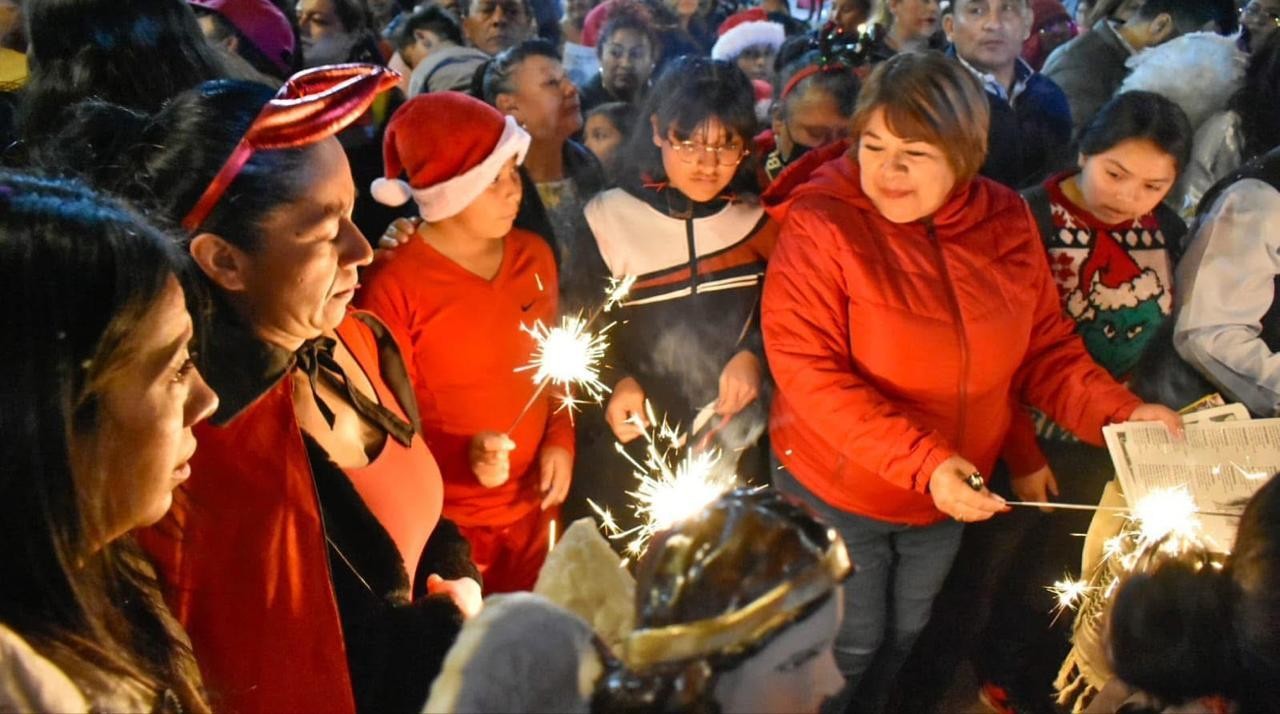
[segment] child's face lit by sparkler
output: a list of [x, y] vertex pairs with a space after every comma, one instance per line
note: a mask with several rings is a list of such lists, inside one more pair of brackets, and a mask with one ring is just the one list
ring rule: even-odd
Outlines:
[[491, 185], [458, 214], [439, 222], [439, 225], [462, 231], [475, 238], [494, 240], [504, 237], [510, 232], [522, 200], [522, 185], [515, 157], [509, 159]]
[[658, 119], [655, 114], [651, 119], [654, 144], [660, 148], [664, 170], [670, 186], [696, 202], [708, 202], [722, 194], [731, 181], [746, 153], [745, 140], [714, 117], [702, 123], [686, 136], [680, 136], [675, 126], [668, 127], [665, 137], [660, 133]]

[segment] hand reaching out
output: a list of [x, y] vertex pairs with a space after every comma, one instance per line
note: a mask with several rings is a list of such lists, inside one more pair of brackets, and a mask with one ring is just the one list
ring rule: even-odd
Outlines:
[[428, 595], [447, 594], [462, 613], [465, 619], [470, 619], [482, 609], [482, 595], [480, 585], [473, 579], [468, 577], [452, 580], [446, 580], [436, 574], [431, 574], [428, 578], [426, 583]]

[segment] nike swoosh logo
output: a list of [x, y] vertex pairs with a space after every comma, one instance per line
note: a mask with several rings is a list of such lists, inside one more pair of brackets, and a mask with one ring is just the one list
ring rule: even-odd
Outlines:
[[520, 307], [522, 311], [526, 312], [533, 306], [535, 301], [534, 301]]

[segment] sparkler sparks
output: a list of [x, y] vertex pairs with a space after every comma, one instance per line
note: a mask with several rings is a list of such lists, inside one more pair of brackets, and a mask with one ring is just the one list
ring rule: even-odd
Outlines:
[[1087, 581], [1065, 578], [1046, 588], [1050, 592], [1057, 598], [1058, 604], [1056, 611], [1060, 613], [1070, 609], [1074, 610], [1088, 593], [1092, 590]]
[[1137, 502], [1129, 518], [1137, 524], [1144, 542], [1153, 543], [1170, 536], [1185, 539], [1193, 538], [1198, 534], [1201, 524], [1196, 517], [1197, 509], [1194, 501], [1185, 488], [1170, 489], [1153, 491]]
[[581, 402], [573, 396], [572, 389], [577, 387], [592, 401], [599, 402], [609, 390], [599, 379], [602, 362], [608, 348], [608, 331], [617, 323], [611, 323], [598, 330], [591, 329], [598, 317], [616, 306], [625, 298], [635, 281], [633, 275], [619, 279], [611, 279], [605, 294], [605, 300], [587, 319], [581, 314], [562, 317], [559, 324], [549, 327], [539, 320], [531, 326], [521, 325], [521, 329], [532, 337], [535, 343], [535, 348], [529, 362], [515, 371], [533, 371], [532, 378], [537, 387], [528, 401], [518, 414], [508, 432], [515, 428], [549, 385], [554, 385], [564, 390], [557, 397], [559, 404], [557, 411], [566, 410], [571, 416]]
[[593, 400], [600, 400], [608, 390], [599, 378], [601, 363], [607, 349], [607, 332], [612, 324], [597, 332], [591, 332], [587, 322], [580, 316], [565, 316], [559, 325], [549, 328], [539, 321], [531, 327], [521, 326], [524, 331], [534, 338], [536, 346], [530, 362], [516, 371], [533, 371], [533, 381], [540, 385], [547, 383], [562, 387], [578, 386]]
[[[664, 419], [659, 423], [653, 418], [651, 406], [646, 402], [645, 409], [653, 428], [645, 428], [639, 416], [633, 416], [632, 423], [640, 428], [646, 444], [644, 461], [635, 460], [617, 443], [615, 448], [634, 468], [640, 486], [627, 494], [635, 499], [632, 509], [642, 523], [626, 531], [620, 527], [610, 511], [592, 502], [588, 502], [599, 517], [602, 529], [611, 540], [630, 539], [625, 549], [629, 556], [638, 557], [643, 554], [653, 535], [697, 514], [714, 500], [738, 485], [736, 477], [729, 469], [720, 468], [721, 455], [717, 451], [683, 450], [685, 437]], [[682, 450], [684, 455], [677, 460], [675, 454]]]

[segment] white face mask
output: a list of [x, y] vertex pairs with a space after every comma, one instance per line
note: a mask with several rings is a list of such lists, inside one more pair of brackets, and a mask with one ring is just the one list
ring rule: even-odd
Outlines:
[[343, 63], [349, 61], [351, 52], [358, 39], [358, 35], [340, 34], [334, 34], [318, 40], [306, 38], [301, 39], [303, 63], [304, 67], [309, 68], [325, 65]]

